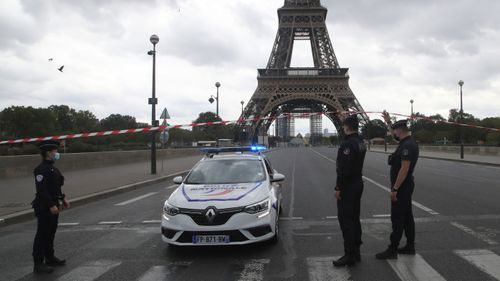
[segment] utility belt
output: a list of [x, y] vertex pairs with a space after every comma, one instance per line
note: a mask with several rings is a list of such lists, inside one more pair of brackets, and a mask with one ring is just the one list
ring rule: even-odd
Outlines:
[[[35, 196], [35, 199], [31, 202], [32, 208], [49, 207], [51, 206], [42, 206], [41, 198], [37, 193]], [[62, 194], [62, 195], [55, 198], [52, 198], [59, 209], [62, 206], [65, 198], [65, 194]]]

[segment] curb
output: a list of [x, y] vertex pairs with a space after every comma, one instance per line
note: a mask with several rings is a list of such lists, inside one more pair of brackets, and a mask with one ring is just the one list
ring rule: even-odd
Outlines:
[[[496, 167], [500, 167], [500, 164], [491, 163], [485, 162], [476, 161], [468, 160], [454, 159], [448, 158], [444, 158], [429, 156], [419, 156], [419, 158], [423, 158], [437, 160], [441, 160], [446, 161], [463, 163], [470, 164], [474, 164], [479, 165]], [[369, 152], [371, 152], [383, 154], [390, 154], [390, 152], [378, 151], [369, 150]]]
[[[168, 179], [188, 172], [189, 170], [178, 172], [168, 175], [149, 180], [139, 182], [122, 186], [75, 198], [69, 201], [72, 208], [78, 206], [101, 199], [107, 198], [118, 194], [133, 190], [146, 186], [162, 182]], [[34, 218], [34, 213], [32, 209], [21, 211], [11, 214], [5, 216], [0, 218], [0, 227], [17, 223], [29, 220]]]

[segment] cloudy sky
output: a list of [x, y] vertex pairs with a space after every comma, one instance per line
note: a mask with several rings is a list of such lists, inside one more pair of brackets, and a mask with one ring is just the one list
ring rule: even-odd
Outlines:
[[[207, 100], [215, 91], [214, 82], [221, 81], [221, 116], [227, 120], [237, 119], [241, 109], [240, 101], [248, 101], [256, 87], [256, 68], [265, 68], [277, 30], [276, 9], [283, 5], [283, 0], [26, 0], [1, 0], [0, 5], [0, 109], [13, 105], [44, 107], [53, 104], [67, 104], [77, 109], [90, 110], [100, 118], [116, 113], [132, 115], [145, 122], [151, 119], [147, 99], [151, 94], [151, 57], [145, 53], [152, 48], [148, 37], [155, 32], [161, 38], [157, 48], [157, 92], [160, 108], [168, 107], [173, 123], [192, 122], [201, 111], [216, 110]], [[500, 116], [500, 0], [323, 0], [323, 5], [329, 9], [328, 27], [340, 65], [350, 68], [350, 86], [366, 111], [379, 111], [385, 109], [393, 112], [410, 113], [410, 99], [415, 99], [415, 110], [427, 114], [439, 113], [446, 116], [449, 109], [459, 106], [458, 80], [464, 79], [464, 110], [479, 117]], [[293, 62], [295, 66], [310, 66], [310, 57], [303, 45], [297, 47]], [[306, 120], [298, 123], [299, 131], [308, 131]], [[56, 70], [65, 64], [64, 74]], [[324, 123], [332, 132], [333, 124]]]

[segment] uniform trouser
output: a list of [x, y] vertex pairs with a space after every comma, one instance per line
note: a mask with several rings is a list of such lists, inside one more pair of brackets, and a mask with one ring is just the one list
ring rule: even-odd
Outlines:
[[362, 232], [360, 220], [360, 203], [364, 187], [362, 179], [358, 179], [346, 186], [342, 186], [341, 199], [337, 201], [338, 217], [339, 223], [342, 231], [344, 242], [344, 250], [346, 254], [352, 254], [358, 252], [359, 248], [362, 243], [361, 236], [362, 236]]
[[43, 262], [45, 257], [49, 259], [54, 257], [54, 240], [58, 224], [58, 219], [59, 215], [52, 215], [49, 209], [35, 208], [35, 214], [37, 218], [37, 231], [34, 240], [32, 253], [35, 264], [39, 264]]
[[391, 202], [391, 212], [392, 232], [390, 237], [391, 243], [390, 248], [397, 248], [404, 232], [407, 239], [407, 244], [413, 245], [415, 242], [415, 224], [413, 215], [412, 210], [412, 196], [414, 189], [414, 182], [411, 180], [401, 186], [398, 191], [397, 198], [398, 200], [395, 202]]

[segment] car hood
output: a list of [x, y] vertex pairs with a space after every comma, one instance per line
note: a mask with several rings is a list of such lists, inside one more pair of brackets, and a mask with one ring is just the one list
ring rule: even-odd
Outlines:
[[226, 184], [211, 184], [199, 185], [181, 184], [168, 200], [169, 203], [177, 207], [183, 208], [200, 209], [204, 209], [209, 206], [214, 206], [218, 208], [227, 208], [242, 207], [262, 201], [269, 196], [269, 185], [265, 182], [260, 182], [256, 183]]

